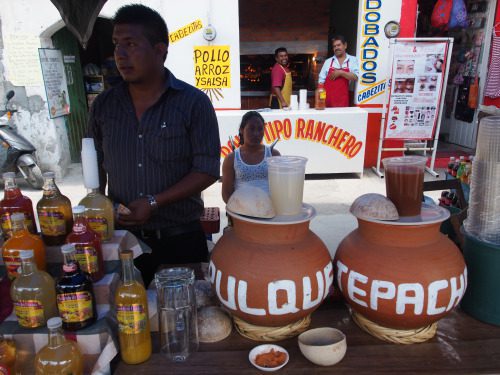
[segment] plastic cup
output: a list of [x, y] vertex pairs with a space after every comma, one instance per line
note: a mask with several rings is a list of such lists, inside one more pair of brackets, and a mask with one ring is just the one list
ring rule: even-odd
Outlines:
[[275, 156], [267, 159], [268, 165], [268, 175], [270, 194], [273, 205], [277, 215], [296, 215], [300, 213], [302, 206], [305, 169], [307, 158], [296, 156]]
[[420, 156], [406, 156], [402, 157], [395, 157], [387, 158], [382, 160], [384, 166], [386, 186], [386, 195], [395, 204], [400, 217], [410, 217], [420, 215], [422, 202], [423, 192], [424, 172], [427, 158]]

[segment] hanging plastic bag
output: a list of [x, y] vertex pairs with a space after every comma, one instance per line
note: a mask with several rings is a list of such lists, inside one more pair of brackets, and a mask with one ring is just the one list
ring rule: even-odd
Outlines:
[[450, 20], [450, 17], [453, 4], [452, 0], [438, 0], [433, 10], [431, 17], [431, 26], [435, 28], [442, 29], [446, 29]]
[[476, 76], [472, 84], [470, 85], [469, 90], [468, 104], [469, 108], [474, 109], [478, 108], [478, 100], [479, 86], [478, 77]]
[[467, 13], [466, 6], [464, 0], [453, 0], [451, 12], [448, 25], [448, 29], [459, 28], [464, 28], [468, 26], [467, 19]]

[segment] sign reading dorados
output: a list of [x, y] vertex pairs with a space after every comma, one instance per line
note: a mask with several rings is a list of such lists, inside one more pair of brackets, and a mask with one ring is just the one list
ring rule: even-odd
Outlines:
[[361, 0], [359, 10], [358, 23], [359, 27], [358, 34], [357, 55], [360, 61], [360, 74], [357, 87], [356, 103], [361, 104], [384, 104], [385, 96], [383, 95], [386, 91], [387, 87], [387, 76], [389, 71], [388, 66], [390, 58], [389, 49], [389, 41], [384, 32], [384, 28], [387, 23], [391, 21], [400, 21], [401, 13], [402, 0]]

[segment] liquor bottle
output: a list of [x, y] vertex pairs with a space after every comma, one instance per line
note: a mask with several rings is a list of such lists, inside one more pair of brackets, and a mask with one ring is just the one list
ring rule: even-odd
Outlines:
[[324, 110], [326, 106], [326, 92], [323, 84], [318, 84], [318, 86], [316, 90], [315, 91], [315, 109], [318, 110]]
[[20, 267], [21, 263], [18, 253], [18, 249], [33, 249], [35, 261], [38, 269], [42, 270], [46, 270], [46, 261], [45, 257], [46, 253], [44, 244], [42, 240], [38, 235], [32, 234], [28, 231], [25, 225], [25, 217], [23, 213], [15, 213], [11, 216], [12, 230], [12, 236], [4, 243], [3, 250], [3, 259], [7, 269], [7, 273], [10, 279], [14, 279], [18, 274], [18, 268]]
[[149, 359], [152, 349], [149, 321], [147, 297], [144, 287], [134, 277], [133, 254], [132, 250], [125, 250], [120, 253], [120, 257], [122, 264], [122, 275], [120, 284], [116, 292], [115, 299], [117, 318], [119, 326], [119, 337], [121, 357], [124, 362], [128, 364], [136, 364], [141, 363]]
[[55, 182], [55, 174], [52, 172], [45, 172], [43, 175], [44, 179], [43, 196], [37, 204], [37, 211], [43, 239], [46, 245], [53, 246], [63, 245], [67, 236], [71, 231], [73, 222], [72, 217], [70, 200], [60, 192]]
[[11, 172], [7, 172], [2, 175], [5, 184], [4, 193], [4, 198], [0, 202], [0, 222], [2, 231], [5, 237], [10, 237], [12, 229], [11, 219], [11, 215], [16, 212], [24, 213], [26, 226], [30, 232], [36, 234], [37, 232], [36, 223], [31, 199], [23, 195], [22, 194], [15, 181], [15, 173]]
[[62, 374], [83, 375], [83, 357], [76, 343], [66, 339], [63, 334], [62, 327], [62, 321], [60, 317], [53, 317], [47, 321], [48, 333], [48, 344], [41, 349], [37, 354], [35, 358], [35, 370], [37, 375], [51, 375]]
[[0, 374], [5, 375], [12, 375], [16, 374], [16, 346], [15, 342], [11, 339], [6, 338], [0, 334]]
[[73, 207], [73, 215], [74, 215], [72, 232], [67, 237], [66, 242], [75, 245], [76, 251], [75, 257], [79, 264], [81, 270], [89, 274], [93, 282], [100, 280], [104, 275], [104, 266], [100, 236], [91, 229], [84, 215], [85, 211], [85, 207], [80, 205]]
[[447, 167], [447, 173], [450, 175], [452, 175], [452, 173], [455, 163], [455, 157], [451, 156]]
[[95, 298], [93, 290], [92, 282], [89, 275], [81, 270], [75, 256], [75, 246], [72, 244], [64, 244], [61, 249], [64, 258], [63, 269], [63, 276], [56, 282], [56, 297], [59, 314], [62, 319], [64, 329], [69, 330], [76, 330], [84, 328], [94, 323], [97, 317]]
[[113, 205], [110, 199], [100, 193], [98, 188], [89, 189], [88, 195], [80, 201], [79, 205], [85, 206], [86, 210], [84, 214], [91, 229], [101, 236], [102, 241], [109, 241], [112, 239], [114, 232], [114, 214]]
[[98, 171], [97, 156], [92, 138], [82, 138], [82, 151], [81, 153], [84, 184], [88, 191], [87, 196], [82, 199], [79, 204], [86, 207], [85, 215], [91, 228], [100, 235], [102, 241], [111, 241], [114, 231], [114, 212], [112, 202], [105, 196], [99, 192], [99, 176]]
[[47, 273], [37, 269], [32, 250], [20, 250], [21, 266], [21, 272], [17, 278], [13, 281], [11, 288], [11, 297], [14, 304], [14, 310], [18, 320], [19, 325], [25, 328], [34, 328], [44, 326], [49, 318], [53, 317], [58, 315], [56, 306], [55, 283], [52, 277]]

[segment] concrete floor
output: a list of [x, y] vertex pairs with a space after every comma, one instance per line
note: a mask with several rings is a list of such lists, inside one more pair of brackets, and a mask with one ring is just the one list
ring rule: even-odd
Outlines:
[[[385, 180], [376, 176], [371, 170], [367, 169], [361, 178], [357, 175], [333, 175], [333, 179], [311, 180], [305, 180], [303, 201], [315, 207], [318, 215], [311, 221], [311, 229], [324, 241], [333, 257], [338, 245], [346, 235], [356, 228], [357, 224], [356, 219], [349, 212], [350, 205], [359, 196], [366, 193], [376, 193], [385, 194]], [[64, 178], [56, 181], [62, 193], [70, 199], [74, 206], [87, 194], [83, 185], [83, 181], [81, 164], [72, 164]], [[221, 183], [216, 183], [204, 191], [203, 195], [206, 207], [219, 207], [221, 211], [221, 228], [225, 227], [227, 223], [224, 204], [221, 195]], [[29, 187], [23, 180], [19, 179], [18, 183], [24, 194], [30, 197], [35, 207], [42, 196], [42, 192]], [[425, 194], [436, 200], [441, 192], [429, 192]], [[214, 243], [221, 237], [222, 231], [213, 236]], [[425, 177], [426, 181], [437, 179], [427, 173]], [[444, 173], [440, 173], [440, 179]]]

